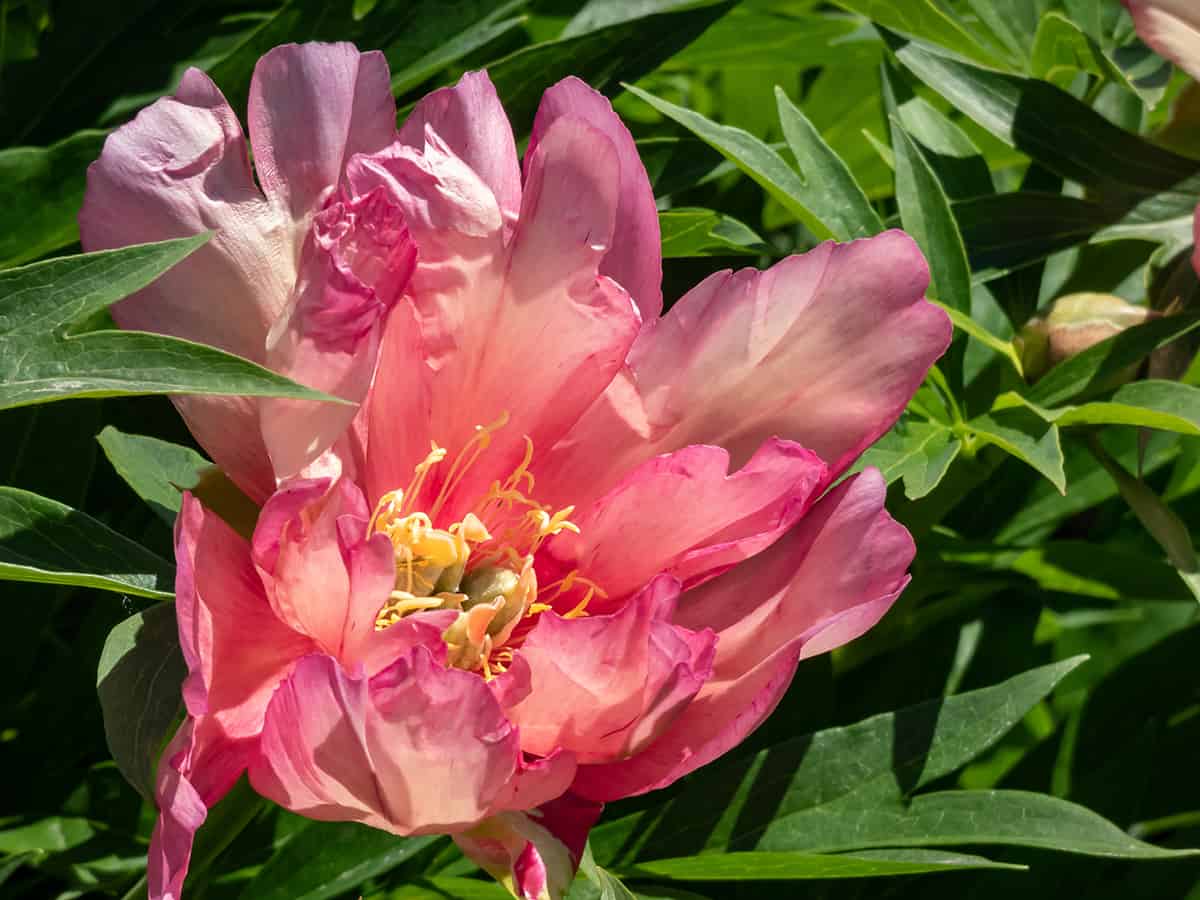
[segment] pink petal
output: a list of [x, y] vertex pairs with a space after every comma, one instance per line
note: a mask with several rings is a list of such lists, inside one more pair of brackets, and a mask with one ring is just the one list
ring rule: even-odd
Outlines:
[[183, 885], [190, 863], [194, 835], [206, 819], [208, 810], [225, 795], [245, 769], [251, 750], [247, 742], [225, 742], [211, 721], [198, 721], [188, 718], [164, 751], [159, 767], [156, 788], [156, 802], [160, 812], [152, 836], [147, 861], [147, 881], [150, 900], [180, 900]]
[[248, 121], [259, 180], [268, 198], [296, 222], [304, 222], [308, 214], [320, 208], [328, 191], [339, 184], [345, 166], [354, 154], [376, 152], [395, 140], [395, 112], [387, 63], [381, 51], [361, 53], [350, 43], [283, 44], [267, 52], [256, 65], [250, 87]]
[[903, 232], [893, 231], [845, 244], [826, 243], [801, 256], [789, 257], [766, 271], [717, 272], [682, 298], [663, 318], [646, 324], [628, 358], [629, 374], [592, 408], [538, 470], [539, 488], [555, 499], [573, 492], [571, 502], [583, 504], [615, 483], [621, 474], [649, 456], [695, 443], [714, 443], [729, 449], [734, 465], [741, 465], [766, 438], [777, 434], [811, 449], [829, 464], [833, 479], [894, 422], [930, 367], [950, 342], [951, 326], [947, 315], [923, 299], [929, 271], [915, 243]]
[[550, 765], [524, 769], [516, 736], [482, 677], [456, 669], [446, 669], [426, 648], [420, 648], [371, 680], [351, 677], [330, 657], [315, 654], [302, 660], [271, 701], [261, 739], [262, 755], [251, 763], [250, 778], [257, 791], [286, 807], [314, 819], [359, 821], [398, 834], [431, 833], [466, 828], [502, 809], [495, 802], [510, 800], [515, 792], [509, 781], [523, 782], [522, 801], [533, 807], [563, 792], [574, 772], [574, 761], [561, 755]]
[[877, 470], [868, 470], [833, 489], [783, 538], [753, 560], [683, 596], [675, 622], [680, 628], [712, 627], [718, 635], [713, 676], [660, 739], [632, 758], [606, 766], [582, 766], [572, 790], [595, 801], [606, 801], [662, 787], [728, 751], [759, 725], [772, 711], [789, 684], [799, 659], [830, 650], [859, 636], [878, 621], [908, 582], [905, 572], [915, 552], [910, 536], [883, 508], [887, 488]]
[[508, 715], [521, 730], [521, 746], [527, 752], [543, 756], [560, 747], [574, 753], [581, 763], [609, 762], [635, 753], [662, 732], [698, 691], [711, 672], [715, 637], [710, 630], [694, 632], [671, 625], [679, 583], [669, 576], [660, 576], [616, 613], [567, 620], [552, 612], [543, 613], [518, 652], [530, 669], [533, 689], [529, 696], [510, 710]]
[[[148, 287], [113, 307], [113, 316], [120, 327], [166, 334], [213, 345], [261, 363], [265, 361], [265, 338], [273, 320], [284, 307], [294, 275], [283, 218], [264, 199], [254, 182], [238, 118], [208, 76], [196, 69], [187, 70], [175, 95], [157, 101], [108, 137], [100, 158], [88, 169], [88, 186], [79, 216], [81, 243], [90, 251], [214, 232], [211, 240]], [[260, 501], [275, 486], [259, 433], [256, 401], [245, 398], [181, 397], [174, 400], [193, 433], [215, 462], [244, 490]]]
[[[350, 177], [360, 191], [381, 180], [392, 183], [420, 251], [412, 286], [419, 335], [391, 335], [392, 329], [409, 323], [391, 323], [385, 344], [420, 350], [424, 359], [398, 359], [388, 348], [371, 396], [368, 480], [370, 496], [405, 485], [433, 439], [454, 454], [474, 437], [477, 428], [508, 414], [509, 425], [495, 434], [492, 447], [455, 494], [474, 503], [494, 479], [506, 477], [523, 453], [526, 434], [541, 448], [551, 445], [610, 382], [637, 331], [637, 318], [626, 294], [596, 270], [612, 236], [618, 185], [617, 157], [607, 139], [588, 125], [564, 120], [549, 131], [527, 164], [529, 172], [520, 218], [510, 246], [504, 246], [502, 215], [489, 188], [433, 134], [421, 153], [405, 146], [356, 161]], [[437, 492], [443, 473], [435, 471], [427, 490]]]
[[659, 572], [670, 572], [688, 588], [763, 550], [802, 515], [826, 479], [826, 467], [815, 455], [790, 441], [768, 440], [740, 471], [728, 474], [729, 454], [722, 448], [696, 445], [654, 458], [634, 469], [614, 490], [572, 517], [581, 534], [562, 533], [548, 544], [547, 551], [564, 571], [577, 569], [604, 588], [610, 600], [621, 599], [644, 585]]
[[313, 641], [288, 627], [276, 617], [251, 558], [250, 546], [216, 515], [207, 510], [187, 492], [176, 526], [176, 607], [181, 644], [190, 672], [184, 686], [184, 698], [192, 716], [211, 715], [231, 739], [257, 735], [270, 696], [296, 659], [313, 650]]
[[620, 191], [613, 244], [601, 264], [600, 272], [613, 278], [630, 294], [645, 320], [657, 318], [662, 312], [662, 272], [660, 227], [653, 191], [631, 134], [613, 110], [608, 99], [577, 78], [569, 77], [553, 86], [544, 93], [535, 118], [526, 158], [528, 162], [542, 137], [553, 123], [564, 117], [577, 118], [602, 132], [612, 143], [618, 155], [620, 171]]
[[442, 88], [429, 93], [416, 104], [398, 133], [400, 142], [418, 149], [424, 148], [427, 128], [431, 128], [452, 152], [470, 167], [492, 191], [499, 207], [506, 218], [516, 218], [521, 206], [521, 180], [513, 134], [507, 117], [486, 71], [466, 72], [453, 87]]
[[1200, 79], [1200, 9], [1193, 0], [1122, 0], [1131, 13], [1138, 34], [1148, 45], [1161, 55], [1175, 63], [1194, 78]]
[[[300, 383], [357, 403], [364, 399], [373, 377], [386, 316], [406, 288], [415, 264], [416, 250], [399, 209], [382, 186], [363, 196], [346, 196], [332, 202], [315, 217], [301, 259], [298, 281], [291, 300], [268, 338], [268, 366]], [[354, 406], [294, 400], [266, 400], [262, 402], [262, 432], [278, 479], [299, 473], [338, 438], [358, 412]]]

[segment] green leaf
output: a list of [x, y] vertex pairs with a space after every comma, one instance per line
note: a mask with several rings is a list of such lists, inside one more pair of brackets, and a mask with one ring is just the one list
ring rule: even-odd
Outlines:
[[1160, 148], [1114, 125], [1085, 104], [1055, 86], [1036, 79], [1024, 79], [981, 68], [913, 43], [904, 43], [895, 50], [896, 56], [909, 71], [1002, 142], [1022, 151], [1059, 175], [1117, 196], [1127, 196], [1132, 189], [1150, 193], [1171, 187], [1200, 170], [1199, 163]]
[[[591, 834], [596, 857], [608, 865], [627, 865], [644, 858], [682, 856], [719, 848], [758, 849], [755, 837], [772, 823], [809, 813], [817, 820], [843, 800], [865, 809], [897, 802], [900, 797], [958, 769], [998, 741], [1084, 659], [1080, 657], [1024, 672], [1000, 684], [873, 717], [856, 724], [786, 741], [748, 758], [721, 761], [691, 776], [685, 787], [663, 804], [599, 825]], [[810, 849], [799, 846], [773, 849]]]
[[1167, 260], [1193, 245], [1193, 228], [1195, 209], [1200, 203], [1200, 176], [1193, 176], [1142, 198], [1116, 215], [1109, 218], [1109, 222], [1093, 236], [1092, 241], [1097, 244], [1115, 240], [1144, 240], [1161, 244], [1158, 257]]
[[1043, 475], [1061, 492], [1066, 493], [1066, 483], [1063, 455], [1058, 427], [1046, 421], [1027, 409], [1003, 409], [993, 413], [977, 417], [969, 422], [968, 426], [979, 440], [997, 446], [1026, 463]]
[[610, 94], [615, 93], [623, 82], [636, 81], [687, 45], [735, 6], [728, 0], [698, 0], [676, 10], [628, 19], [590, 31], [526, 47], [487, 65], [488, 72], [518, 133], [527, 133], [544, 90], [562, 78], [572, 75], [582, 78], [595, 88]]
[[883, 223], [844, 161], [832, 150], [812, 123], [790, 100], [782, 89], [777, 86], [775, 92], [779, 120], [786, 140], [793, 154], [801, 177], [809, 188], [810, 204], [820, 216], [822, 221], [839, 240], [873, 235], [883, 231]]
[[[526, 0], [514, 0], [499, 5], [484, 17], [468, 24], [459, 31], [447, 34], [447, 39], [418, 57], [393, 71], [391, 85], [393, 93], [399, 95], [418, 87], [424, 82], [457, 61], [475, 52], [522, 25], [526, 19], [524, 15], [508, 16], [525, 4]], [[411, 59], [425, 43], [423, 34], [415, 47], [406, 46], [389, 48], [389, 62]]]
[[113, 758], [121, 772], [145, 800], [153, 802], [155, 773], [159, 756], [183, 711], [182, 684], [188, 670], [180, 649], [174, 604], [163, 603], [131, 616], [111, 630], [104, 644], [97, 671], [97, 690], [103, 715], [106, 740]]
[[1153, 351], [1190, 332], [1200, 325], [1200, 314], [1183, 314], [1154, 319], [1132, 327], [1091, 347], [1054, 367], [1027, 392], [1026, 399], [1040, 406], [1053, 407], [1075, 398], [1112, 387], [1113, 378], [1138, 363]]
[[935, 422], [909, 421], [897, 426], [863, 454], [854, 469], [872, 466], [878, 467], [888, 484], [903, 478], [906, 496], [912, 500], [919, 499], [933, 490], [945, 475], [961, 448], [961, 443], [945, 425]]
[[941, 303], [933, 301], [946, 312], [955, 327], [979, 341], [1005, 358], [1013, 367], [1018, 375], [1023, 375], [1023, 368], [1020, 358], [1011, 342], [1002, 339], [993, 334], [965, 313]]
[[1156, 85], [1145, 90], [1112, 60], [1095, 41], [1065, 15], [1057, 11], [1051, 11], [1043, 16], [1037, 30], [1031, 57], [1030, 73], [1036, 77], [1046, 80], [1066, 89], [1078, 72], [1082, 71], [1114, 82], [1140, 97], [1147, 106], [1154, 106], [1162, 95], [1167, 80], [1159, 79]]
[[636, 900], [635, 895], [622, 882], [618, 877], [596, 863], [589, 843], [585, 847], [578, 871], [578, 875], [568, 895], [569, 900]]
[[966, 312], [970, 310], [971, 275], [965, 248], [946, 195], [940, 182], [919, 149], [896, 118], [891, 119], [892, 147], [895, 159], [896, 197], [903, 226], [920, 246], [930, 264], [931, 276], [930, 296], [943, 302], [947, 307]]
[[[849, 218], [841, 197], [827, 192], [824, 185], [816, 178], [809, 179], [796, 172], [772, 147], [742, 129], [718, 124], [700, 114], [656, 97], [632, 85], [626, 85], [628, 90], [663, 114], [686, 128], [725, 157], [799, 218], [820, 237], [835, 237], [844, 241], [856, 235], [843, 229], [850, 226], [854, 213]], [[793, 121], [793, 138], [800, 140], [803, 126]], [[820, 163], [826, 170], [833, 164], [827, 156]], [[820, 151], [810, 150], [816, 159], [821, 159]]]
[[6, 199], [0, 209], [0, 268], [7, 268], [33, 260], [78, 241], [77, 213], [83, 201], [86, 167], [98, 157], [106, 133], [102, 131], [82, 131], [48, 147], [16, 147], [0, 151], [0, 195]]
[[88, 587], [157, 599], [171, 598], [174, 573], [169, 563], [90, 516], [52, 500], [13, 487], [0, 487], [0, 579]]
[[143, 287], [205, 242], [209, 234], [195, 237], [61, 258], [0, 272], [0, 409], [75, 397], [99, 397], [159, 393], [185, 393], [287, 397], [344, 402], [295, 383], [256, 364], [211, 347], [160, 335], [121, 331], [71, 332], [86, 318]]
[[924, 850], [862, 851], [855, 854], [817, 854], [790, 852], [743, 852], [647, 861], [630, 870], [628, 875], [653, 876], [686, 881], [715, 881], [796, 880], [882, 877], [990, 868], [1024, 870], [1024, 866], [993, 862], [983, 857]]
[[242, 900], [324, 900], [344, 894], [368, 879], [387, 872], [437, 841], [437, 836], [400, 837], [356, 823], [313, 822], [294, 835], [271, 858], [241, 892]]
[[663, 258], [678, 258], [703, 256], [756, 255], [768, 252], [769, 248], [748, 226], [734, 218], [706, 209], [684, 207], [661, 212], [659, 216]]
[[[386, 895], [387, 900], [447, 900], [452, 897], [456, 900], [511, 900], [512, 894], [495, 881], [452, 876], [437, 876], [401, 886]], [[380, 895], [370, 895], [376, 898]]]
[[984, 64], [1006, 68], [1010, 62], [1005, 57], [982, 46], [953, 16], [932, 0], [833, 0], [837, 5], [864, 16], [880, 26], [917, 39], [929, 41]]
[[1116, 392], [1110, 401], [1091, 402], [1080, 405], [1047, 409], [1030, 403], [1018, 395], [1010, 393], [998, 398], [997, 404], [1019, 403], [1026, 405], [1043, 418], [1062, 427], [1078, 425], [1127, 425], [1153, 428], [1196, 436], [1200, 434], [1200, 388], [1172, 381], [1144, 380], [1125, 385]]
[[129, 485], [168, 525], [172, 525], [181, 506], [181, 491], [195, 488], [200, 481], [202, 473], [213, 465], [208, 460], [190, 448], [151, 437], [123, 433], [110, 425], [104, 428], [97, 438], [105, 454], [115, 470]]

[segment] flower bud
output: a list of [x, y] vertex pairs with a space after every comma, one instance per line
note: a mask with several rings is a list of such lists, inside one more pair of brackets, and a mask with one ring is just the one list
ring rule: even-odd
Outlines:
[[[1080, 353], [1094, 345], [1158, 314], [1148, 308], [1134, 305], [1114, 295], [1087, 292], [1066, 295], [1056, 300], [1046, 315], [1032, 318], [1013, 341], [1021, 357], [1023, 368], [1029, 380], [1036, 380], [1057, 364]], [[1123, 382], [1133, 376], [1133, 370], [1119, 378]]]

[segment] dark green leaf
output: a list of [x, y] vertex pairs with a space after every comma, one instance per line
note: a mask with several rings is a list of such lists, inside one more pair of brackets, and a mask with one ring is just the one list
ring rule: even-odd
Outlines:
[[112, 629], [104, 645], [97, 671], [97, 690], [104, 717], [105, 736], [111, 755], [124, 776], [146, 800], [153, 802], [155, 771], [159, 756], [183, 710], [182, 683], [188, 671], [178, 642], [178, 628], [173, 604], [163, 603], [132, 616]]
[[6, 268], [34, 260], [78, 241], [77, 214], [83, 199], [86, 167], [98, 157], [105, 135], [103, 131], [83, 131], [48, 147], [17, 147], [0, 151], [0, 195], [5, 199], [0, 211], [0, 268]]
[[108, 425], [97, 438], [114, 469], [147, 504], [169, 525], [173, 524], [181, 505], [181, 490], [194, 489], [200, 481], [201, 473], [213, 464], [190, 448], [146, 436], [126, 434]]
[[169, 563], [83, 513], [43, 497], [11, 487], [0, 487], [0, 579], [82, 586], [158, 599], [172, 597], [173, 570]]
[[705, 854], [693, 857], [648, 861], [638, 864], [629, 875], [654, 876], [686, 881], [735, 881], [861, 878], [893, 876], [988, 868], [1022, 870], [1023, 866], [994, 862], [983, 857], [924, 850], [887, 850], [883, 851], [864, 851], [854, 854], [817, 854], [790, 852], [747, 852], [720, 854]]

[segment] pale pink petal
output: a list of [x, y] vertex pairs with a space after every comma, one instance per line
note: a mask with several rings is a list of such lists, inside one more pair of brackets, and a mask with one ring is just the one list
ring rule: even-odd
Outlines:
[[184, 686], [184, 698], [192, 716], [209, 715], [232, 739], [257, 735], [269, 697], [295, 660], [314, 649], [312, 640], [288, 627], [276, 617], [254, 565], [249, 544], [187, 492], [176, 526], [176, 557], [177, 563], [176, 608], [181, 644], [190, 672]]
[[554, 502], [585, 503], [646, 457], [695, 443], [719, 444], [729, 450], [734, 464], [739, 466], [766, 438], [777, 435], [808, 447], [829, 464], [833, 479], [893, 423], [951, 337], [949, 317], [924, 299], [929, 272], [917, 245], [903, 232], [892, 231], [846, 244], [826, 243], [803, 255], [790, 257], [766, 271], [717, 272], [686, 295], [661, 319], [647, 323], [628, 357], [629, 375], [579, 423], [537, 470], [539, 489]]
[[600, 131], [610, 140], [618, 155], [620, 171], [620, 191], [613, 243], [600, 266], [600, 272], [611, 277], [629, 293], [646, 320], [657, 318], [662, 312], [662, 272], [660, 227], [653, 191], [631, 134], [613, 110], [608, 99], [576, 77], [570, 77], [557, 83], [544, 93], [535, 118], [526, 157], [527, 163], [545, 133], [554, 122], [563, 117], [578, 118]]
[[[265, 362], [265, 338], [274, 319], [284, 307], [294, 275], [284, 219], [267, 203], [254, 182], [238, 118], [208, 76], [196, 69], [188, 69], [175, 96], [158, 100], [108, 137], [100, 158], [88, 169], [88, 186], [79, 216], [81, 244], [90, 251], [214, 232], [211, 240], [143, 290], [111, 308], [120, 327], [166, 334], [213, 345], [260, 363]], [[179, 397], [174, 400], [195, 436], [216, 463], [247, 493], [261, 502], [275, 484], [259, 433], [256, 400], [230, 397]]]
[[332, 658], [318, 654], [303, 659], [271, 701], [261, 739], [262, 754], [251, 763], [250, 776], [256, 791], [310, 819], [359, 821], [398, 834], [433, 833], [468, 827], [504, 808], [495, 806], [497, 799], [509, 800], [514, 793], [509, 780], [528, 779], [522, 798], [532, 807], [553, 798], [567, 788], [576, 766], [571, 758], [560, 756], [555, 764], [530, 770], [522, 764], [516, 734], [483, 679], [471, 673], [443, 667], [426, 648], [420, 648], [371, 680], [349, 676]]
[[246, 767], [252, 748], [248, 742], [227, 742], [213, 723], [188, 718], [164, 751], [159, 765], [156, 787], [156, 803], [160, 812], [151, 839], [147, 860], [147, 885], [150, 900], [180, 900], [184, 881], [190, 864], [194, 835], [206, 819], [208, 810], [225, 795]]
[[[287, 309], [280, 316], [267, 339], [267, 366], [295, 381], [355, 403], [362, 402], [371, 383], [387, 314], [407, 287], [417, 255], [400, 211], [382, 186], [363, 196], [347, 196], [334, 200], [315, 216], [302, 253], [297, 282]], [[261, 400], [262, 434], [278, 479], [299, 473], [344, 432], [357, 412], [356, 406], [296, 400]]]
[[[572, 516], [581, 533], [562, 533], [548, 543], [545, 553], [564, 572], [577, 569], [605, 590], [610, 601], [626, 597], [660, 572], [672, 573], [687, 589], [761, 551], [795, 522], [815, 498], [826, 477], [826, 466], [812, 453], [789, 441], [769, 439], [739, 471], [728, 473], [729, 454], [720, 447], [692, 446], [648, 460], [628, 474], [611, 492]], [[548, 560], [540, 563], [539, 574], [550, 565]]]
[[717, 653], [712, 677], [662, 736], [634, 758], [608, 765], [582, 767], [572, 790], [593, 800], [605, 801], [662, 787], [728, 751], [759, 725], [774, 708], [790, 682], [799, 660], [844, 644], [865, 632], [886, 612], [908, 581], [905, 573], [915, 551], [910, 536], [883, 508], [887, 488], [877, 470], [868, 470], [833, 489], [787, 535], [754, 560], [684, 596], [674, 622], [683, 628], [712, 627], [717, 633]]
[[269, 51], [257, 63], [250, 86], [248, 122], [259, 180], [267, 197], [297, 223], [305, 223], [307, 216], [322, 206], [328, 191], [338, 185], [347, 163], [354, 154], [376, 152], [395, 139], [395, 109], [387, 63], [381, 51], [361, 53], [350, 43], [285, 44]]
[[1139, 36], [1159, 54], [1175, 63], [1194, 78], [1200, 79], [1200, 6], [1193, 0], [1122, 0], [1131, 14]]
[[518, 652], [531, 671], [532, 692], [508, 712], [511, 719], [521, 730], [522, 749], [542, 756], [559, 747], [574, 753], [581, 763], [598, 763], [621, 759], [638, 751], [665, 730], [701, 687], [712, 670], [714, 636], [710, 630], [692, 632], [670, 624], [680, 587], [675, 579], [661, 575], [617, 612], [567, 620], [552, 612], [543, 613]]
[[467, 164], [492, 191], [505, 218], [516, 218], [521, 206], [521, 179], [512, 128], [486, 71], [466, 72], [453, 87], [442, 88], [429, 93], [416, 104], [398, 133], [400, 142], [418, 149], [424, 148], [427, 128], [431, 128], [457, 157]]
[[[507, 417], [509, 425], [494, 434], [491, 450], [460, 485], [455, 495], [474, 503], [493, 479], [506, 477], [523, 453], [525, 435], [541, 448], [551, 445], [610, 382], [637, 331], [638, 320], [626, 293], [596, 271], [612, 237], [618, 186], [617, 160], [609, 140], [589, 126], [567, 119], [548, 131], [530, 162], [521, 215], [510, 246], [504, 246], [502, 215], [489, 188], [432, 133], [422, 153], [402, 146], [352, 164], [351, 180], [359, 191], [387, 180], [400, 201], [420, 254], [411, 289], [419, 335], [387, 335], [388, 345], [420, 349], [424, 360], [400, 360], [388, 350], [371, 396], [368, 494], [372, 496], [405, 485], [433, 439], [454, 454], [476, 435], [476, 428]], [[436, 493], [445, 473], [435, 470], [426, 487]], [[384, 448], [404, 447], [408, 458]]]

